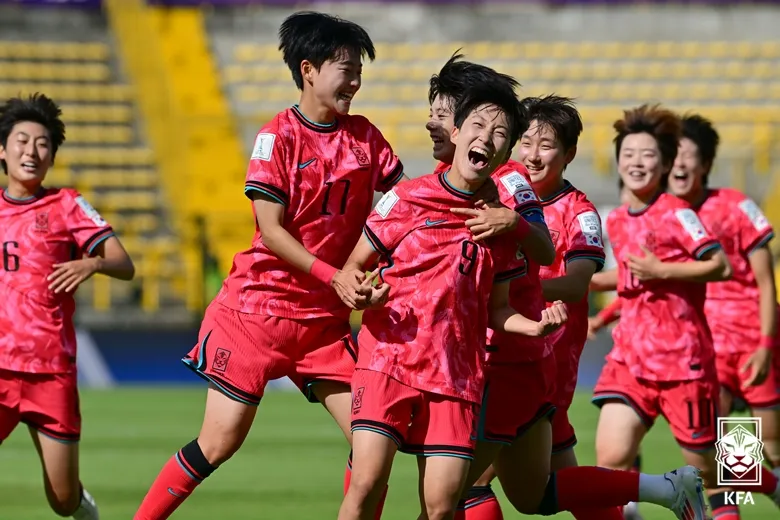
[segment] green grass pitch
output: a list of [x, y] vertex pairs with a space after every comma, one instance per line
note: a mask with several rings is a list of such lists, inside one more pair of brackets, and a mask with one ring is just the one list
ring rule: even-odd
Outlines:
[[[307, 404], [298, 393], [276, 392], [268, 394], [261, 405], [255, 425], [242, 450], [204, 483], [172, 518], [189, 520], [242, 519], [302, 520], [336, 518], [342, 494], [343, 471], [348, 451], [346, 443], [326, 412], [318, 406]], [[203, 389], [124, 388], [106, 391], [87, 390], [81, 393], [84, 424], [81, 461], [83, 482], [97, 500], [104, 520], [129, 520], [161, 466], [174, 452], [197, 435], [201, 419], [205, 393]], [[44, 520], [57, 518], [46, 506], [41, 483], [39, 464], [25, 427], [19, 428], [0, 448], [0, 519]], [[399, 454], [392, 475], [384, 520], [415, 519], [419, 510], [416, 494], [416, 466], [412, 457]], [[660, 422], [643, 445], [646, 471], [661, 472], [682, 464], [679, 452], [664, 423]], [[580, 393], [571, 413], [580, 441], [576, 452], [582, 464], [594, 463], [593, 448], [597, 411], [589, 402], [587, 393]], [[766, 498], [756, 495], [756, 505], [742, 507], [743, 520], [756, 520], [777, 517], [777, 510]], [[643, 506], [642, 512], [647, 520], [672, 519], [671, 513], [655, 506]], [[509, 519], [522, 517], [505, 506], [505, 516]], [[571, 518], [569, 514], [560, 514], [556, 519]]]

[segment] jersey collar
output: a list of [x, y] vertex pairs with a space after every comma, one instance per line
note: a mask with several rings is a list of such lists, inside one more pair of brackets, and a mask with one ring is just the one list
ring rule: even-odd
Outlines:
[[540, 199], [540, 201], [543, 206], [552, 205], [567, 194], [575, 189], [573, 185], [567, 180], [564, 180], [564, 186], [559, 190], [550, 196], [549, 197]]
[[28, 197], [21, 198], [17, 198], [10, 196], [4, 188], [2, 191], [2, 199], [10, 204], [17, 205], [25, 205], [33, 203], [43, 197], [46, 191], [41, 185], [36, 194]]
[[438, 179], [440, 183], [448, 193], [460, 199], [465, 200], [469, 200], [473, 197], [474, 193], [460, 190], [452, 186], [447, 179], [447, 173], [451, 170], [447, 169], [446, 171], [439, 174]]
[[633, 210], [627, 206], [627, 212], [629, 216], [639, 216], [645, 213], [658, 199], [665, 191], [661, 188], [645, 206], [637, 210]]
[[339, 120], [337, 118], [333, 123], [325, 124], [316, 123], [308, 119], [300, 110], [298, 104], [292, 106], [291, 110], [301, 124], [308, 129], [321, 133], [327, 133], [334, 132], [338, 127]]

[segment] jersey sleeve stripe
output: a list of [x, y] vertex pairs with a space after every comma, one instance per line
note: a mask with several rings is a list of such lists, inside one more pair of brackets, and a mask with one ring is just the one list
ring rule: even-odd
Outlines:
[[244, 192], [246, 194], [250, 191], [258, 191], [268, 196], [285, 206], [289, 206], [289, 196], [281, 189], [275, 186], [269, 184], [256, 181], [246, 181]]
[[509, 281], [513, 279], [522, 277], [527, 274], [527, 266], [522, 266], [510, 270], [497, 273], [494, 278], [494, 282], [498, 283], [505, 282]]
[[102, 229], [90, 237], [84, 244], [83, 249], [86, 253], [91, 255], [95, 248], [101, 243], [110, 237], [115, 235], [113, 230], [111, 227]]
[[596, 263], [597, 267], [597, 272], [601, 270], [605, 263], [605, 255], [599, 255], [595, 252], [575, 251], [567, 253], [564, 257], [564, 262], [567, 264], [574, 261], [583, 260], [590, 260]]
[[400, 160], [399, 160], [396, 166], [389, 175], [385, 176], [380, 182], [383, 188], [390, 188], [396, 185], [403, 176], [404, 174], [404, 167]]
[[711, 240], [703, 244], [696, 249], [693, 256], [697, 259], [701, 259], [706, 253], [719, 249], [721, 249], [721, 244], [715, 240]]
[[748, 256], [757, 250], [764, 246], [774, 238], [774, 231], [770, 228], [755, 240], [746, 250]]
[[384, 245], [376, 234], [366, 225], [364, 227], [364, 233], [366, 237], [369, 241], [374, 250], [378, 253], [385, 256], [390, 256], [390, 252]]

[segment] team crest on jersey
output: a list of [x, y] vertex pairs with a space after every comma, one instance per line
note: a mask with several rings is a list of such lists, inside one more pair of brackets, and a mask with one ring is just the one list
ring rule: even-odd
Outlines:
[[558, 238], [559, 240], [560, 235], [559, 231], [553, 230], [549, 230], [552, 241], [554, 245], [558, 243]]
[[48, 212], [45, 212], [36, 214], [34, 229], [35, 232], [40, 233], [47, 233], [49, 230], [49, 216]]
[[651, 251], [654, 251], [656, 246], [656, 240], [655, 236], [653, 232], [649, 232], [646, 236], [644, 240], [644, 246]]
[[225, 372], [227, 368], [228, 362], [231, 355], [231, 351], [219, 347], [216, 351], [214, 360], [212, 366], [212, 370], [219, 372]]
[[352, 410], [352, 414], [358, 414], [362, 407], [362, 403], [365, 387], [360, 387], [353, 393]]
[[516, 260], [523, 260], [525, 257], [522, 247], [522, 245], [518, 244], [518, 246], [516, 250], [516, 256], [515, 254]]
[[360, 167], [363, 168], [370, 166], [370, 161], [368, 156], [364, 150], [358, 146], [353, 146], [351, 149]]

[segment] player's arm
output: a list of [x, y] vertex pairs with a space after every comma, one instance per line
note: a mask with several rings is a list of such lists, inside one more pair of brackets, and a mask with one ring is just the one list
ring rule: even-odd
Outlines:
[[629, 255], [629, 267], [636, 278], [643, 281], [656, 279], [688, 281], [705, 283], [723, 281], [729, 279], [731, 275], [731, 265], [719, 244], [716, 243], [697, 255], [697, 260], [689, 262], [664, 262], [659, 259], [647, 248], [642, 246], [644, 257]]
[[596, 273], [591, 277], [589, 288], [592, 291], [600, 292], [613, 291], [617, 289], [618, 281], [618, 272], [616, 268], [609, 270]]
[[130, 257], [116, 236], [111, 235], [94, 246], [88, 257], [53, 265], [54, 271], [48, 276], [49, 288], [55, 293], [75, 291], [79, 285], [96, 273], [102, 274], [118, 279], [128, 281], [133, 279], [135, 272], [135, 267]]
[[542, 280], [542, 286], [544, 297], [546, 301], [554, 301], [559, 300], [568, 303], [581, 301], [587, 294], [590, 282], [598, 267], [598, 265], [595, 261], [586, 259], [580, 259], [569, 262], [566, 267], [566, 274], [560, 277]]
[[622, 304], [622, 300], [618, 297], [605, 307], [595, 316], [588, 319], [588, 335], [589, 339], [594, 339], [597, 332], [612, 323], [618, 320], [620, 316], [620, 311]]
[[772, 253], [767, 243], [751, 251], [749, 258], [749, 263], [754, 274], [759, 291], [759, 310], [761, 338], [756, 350], [745, 365], [741, 369], [746, 371], [751, 369], [751, 374], [743, 386], [760, 385], [766, 378], [768, 374], [775, 344], [775, 339], [777, 328], [777, 296]]
[[510, 282], [495, 283], [491, 292], [489, 307], [489, 322], [492, 329], [500, 331], [534, 337], [545, 336], [556, 330], [566, 322], [567, 318], [565, 306], [560, 301], [542, 312], [542, 319], [538, 322], [530, 319], [519, 313], [509, 305], [509, 292]]
[[354, 309], [356, 305], [365, 303], [366, 298], [362, 293], [360, 287], [365, 278], [365, 274], [361, 271], [340, 270], [320, 260], [313, 255], [283, 227], [283, 223], [285, 208], [278, 201], [262, 192], [253, 190], [246, 193], [252, 199], [263, 243], [271, 251], [296, 268], [313, 276], [322, 282], [331, 286], [347, 304]]

